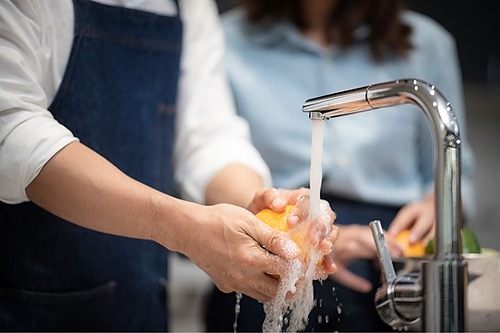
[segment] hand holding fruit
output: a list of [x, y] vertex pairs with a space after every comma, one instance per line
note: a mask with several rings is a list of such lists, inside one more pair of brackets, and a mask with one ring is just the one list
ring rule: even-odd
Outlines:
[[[395, 236], [396, 243], [402, 248], [404, 257], [421, 257], [426, 255], [430, 255], [434, 254], [434, 238], [430, 239], [430, 241], [426, 244], [423, 243], [423, 241], [418, 241], [411, 244], [409, 240], [410, 234], [410, 230], [403, 230]], [[462, 253], [481, 253], [481, 247], [478, 240], [473, 231], [469, 228], [461, 228], [461, 237]]]
[[275, 229], [286, 233], [301, 249], [300, 257], [303, 263], [307, 266], [311, 261], [316, 263], [314, 278], [325, 278], [336, 270], [335, 265], [331, 256], [333, 245], [338, 236], [338, 228], [332, 224], [335, 219], [335, 214], [326, 201], [321, 201], [321, 214], [313, 221], [308, 218], [309, 208], [309, 196], [304, 196], [294, 205], [287, 205], [283, 211], [274, 211], [268, 208], [262, 210], [255, 215], [267, 224]]
[[[435, 202], [433, 193], [429, 195], [422, 199], [422, 200], [410, 203], [401, 208], [392, 222], [386, 234], [387, 238], [395, 238], [399, 237], [400, 246], [404, 247], [406, 243], [415, 247], [408, 251], [421, 251], [420, 247], [423, 243], [424, 249], [428, 241], [434, 237], [435, 229]], [[399, 234], [404, 231], [404, 234]]]

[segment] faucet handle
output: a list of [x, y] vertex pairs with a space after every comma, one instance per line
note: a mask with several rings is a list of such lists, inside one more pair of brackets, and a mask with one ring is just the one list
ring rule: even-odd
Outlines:
[[388, 283], [392, 281], [396, 278], [396, 275], [391, 257], [390, 255], [381, 224], [379, 220], [374, 220], [369, 223], [377, 249], [377, 256], [381, 266], [386, 282]]
[[394, 329], [399, 330], [408, 330], [410, 326], [416, 323], [420, 320], [422, 313], [422, 300], [423, 300], [419, 273], [411, 273], [404, 275], [398, 276], [390, 282], [382, 285], [377, 291], [375, 297], [375, 305], [377, 312], [382, 320]]
[[422, 300], [420, 277], [418, 273], [396, 276], [392, 260], [390, 255], [380, 221], [374, 220], [369, 223], [372, 231], [377, 250], [377, 254], [386, 282], [377, 291], [375, 297], [375, 304], [377, 312], [383, 321], [394, 329], [401, 330], [407, 330], [411, 324], [416, 323], [421, 316]]

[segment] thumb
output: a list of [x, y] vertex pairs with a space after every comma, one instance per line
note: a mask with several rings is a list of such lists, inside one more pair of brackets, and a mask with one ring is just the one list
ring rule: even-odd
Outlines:
[[295, 258], [299, 256], [301, 250], [299, 246], [292, 240], [290, 238], [287, 233], [276, 230], [262, 223], [262, 228], [257, 228], [255, 238], [256, 241], [267, 250], [272, 253], [287, 259]]

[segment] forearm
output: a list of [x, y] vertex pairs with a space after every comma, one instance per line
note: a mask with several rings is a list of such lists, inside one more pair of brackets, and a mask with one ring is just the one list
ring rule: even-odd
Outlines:
[[256, 193], [264, 188], [264, 182], [258, 174], [249, 168], [242, 165], [233, 164], [224, 168], [208, 185], [205, 193], [206, 203], [210, 205], [220, 203], [231, 203], [246, 208], [248, 208]]
[[177, 234], [176, 228], [182, 227], [182, 223], [176, 223], [179, 205], [185, 203], [163, 194], [136, 181], [127, 176], [106, 160], [80, 143], [76, 142], [68, 145], [51, 158], [44, 166], [39, 174], [26, 189], [27, 194], [30, 200], [50, 212], [66, 220], [87, 228], [107, 233], [134, 238], [147, 239], [154, 239], [160, 222], [169, 224], [170, 233], [162, 233], [162, 245], [174, 250], [178, 248], [179, 240], [172, 236], [167, 236]]

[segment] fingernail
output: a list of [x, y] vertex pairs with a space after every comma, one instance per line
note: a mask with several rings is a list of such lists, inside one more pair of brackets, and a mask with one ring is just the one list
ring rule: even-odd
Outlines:
[[289, 215], [288, 220], [287, 222], [292, 226], [293, 226], [297, 225], [299, 221], [299, 217], [296, 215]]
[[409, 238], [409, 242], [412, 243], [416, 243], [414, 242], [418, 241], [418, 237], [416, 235], [412, 234], [410, 234]]
[[280, 207], [280, 206], [284, 206], [286, 203], [284, 199], [280, 197], [275, 199], [274, 199], [272, 203], [273, 208]]

